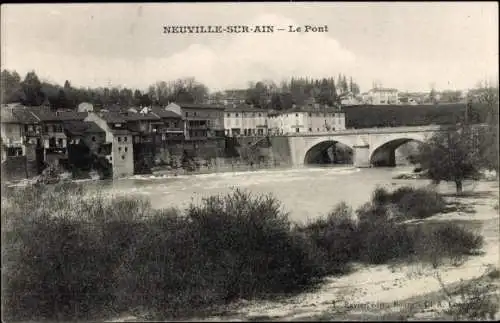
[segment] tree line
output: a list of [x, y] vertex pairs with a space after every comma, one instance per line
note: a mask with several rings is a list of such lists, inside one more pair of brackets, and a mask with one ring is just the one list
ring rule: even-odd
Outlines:
[[48, 105], [55, 109], [75, 109], [79, 103], [86, 102], [99, 106], [119, 105], [124, 106], [148, 106], [154, 104], [166, 105], [170, 102], [201, 103], [205, 101], [208, 95], [208, 88], [193, 78], [180, 79], [170, 82], [157, 82], [149, 86], [146, 91], [124, 87], [102, 87], [94, 88], [74, 87], [68, 79], [63, 86], [40, 80], [35, 71], [28, 72], [23, 79], [16, 71], [2, 70], [1, 75], [1, 103], [3, 104], [19, 102], [27, 106], [33, 106]]
[[[64, 81], [64, 86], [41, 80], [35, 71], [28, 72], [23, 79], [16, 71], [2, 70], [1, 75], [1, 100], [2, 104], [18, 102], [28, 106], [48, 105], [57, 109], [74, 109], [80, 102], [88, 102], [97, 106], [119, 105], [124, 106], [133, 106], [166, 105], [171, 102], [194, 103], [205, 103], [212, 99], [219, 102], [227, 96], [222, 92], [210, 93], [208, 87], [193, 77], [179, 79], [171, 81], [159, 81], [152, 84], [144, 91], [125, 87], [102, 87], [94, 88], [74, 87], [69, 80]], [[339, 104], [342, 98], [350, 92], [356, 95], [360, 92], [359, 85], [350, 78], [339, 74], [336, 81], [334, 77], [318, 79], [304, 77], [294, 78], [281, 82], [279, 86], [272, 81], [261, 81], [254, 83], [250, 83], [247, 89], [240, 90], [240, 99], [259, 108], [282, 110], [289, 109], [296, 105], [303, 105], [313, 98], [316, 103], [334, 105]]]
[[325, 104], [331, 106], [340, 104], [342, 98], [346, 96], [349, 92], [355, 95], [360, 94], [360, 87], [350, 76], [349, 80], [345, 75], [339, 74], [336, 82], [334, 77], [318, 79], [304, 77], [294, 78], [284, 81], [278, 86], [272, 81], [262, 81], [255, 83], [251, 83], [246, 91], [246, 95], [245, 99], [246, 103], [251, 104], [258, 108], [282, 110], [290, 109], [295, 105], [302, 105], [308, 102], [312, 99], [317, 103], [324, 105]]

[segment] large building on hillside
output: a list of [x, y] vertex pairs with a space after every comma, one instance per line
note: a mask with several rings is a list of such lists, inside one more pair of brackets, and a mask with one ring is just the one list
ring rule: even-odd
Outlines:
[[346, 129], [345, 122], [345, 114], [336, 108], [330, 107], [321, 107], [317, 104], [312, 106], [298, 107], [289, 110], [271, 113], [269, 115], [269, 122], [268, 120], [270, 134], [279, 135], [298, 133], [320, 133], [337, 131]]
[[364, 103], [368, 104], [377, 105], [392, 105], [399, 104], [398, 90], [391, 88], [374, 88], [367, 92], [362, 95]]
[[266, 136], [268, 133], [268, 110], [258, 109], [248, 105], [240, 105], [234, 108], [225, 108], [224, 125], [226, 136], [232, 137], [243, 136]]

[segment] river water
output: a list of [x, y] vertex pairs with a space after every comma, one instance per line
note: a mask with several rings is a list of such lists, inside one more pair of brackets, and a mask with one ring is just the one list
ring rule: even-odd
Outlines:
[[290, 169], [278, 169], [191, 175], [171, 177], [135, 176], [131, 178], [111, 181], [101, 181], [84, 184], [91, 190], [98, 188], [109, 194], [116, 195], [140, 196], [149, 199], [155, 208], [175, 207], [184, 208], [191, 202], [198, 203], [205, 197], [212, 195], [229, 193], [232, 189], [238, 187], [255, 194], [270, 193], [279, 199], [282, 203], [283, 210], [287, 211], [292, 220], [301, 222], [324, 215], [338, 203], [342, 201], [355, 208], [368, 201], [374, 189], [378, 186], [383, 186], [389, 188], [407, 184], [418, 185], [426, 185], [429, 181], [421, 180], [417, 181], [399, 180], [391, 179], [398, 173], [412, 171], [409, 167], [385, 168], [357, 168], [349, 166], [335, 167], [317, 167]]

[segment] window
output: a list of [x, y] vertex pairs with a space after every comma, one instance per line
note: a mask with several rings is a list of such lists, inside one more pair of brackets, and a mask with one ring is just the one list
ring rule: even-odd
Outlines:
[[297, 118], [299, 116], [297, 112], [296, 115]]
[[124, 141], [127, 142], [128, 141], [128, 137], [124, 137]]
[[112, 161], [112, 157], [110, 156], [109, 160]]
[[262, 116], [261, 113], [258, 113], [258, 116], [261, 117]]
[[238, 117], [239, 115], [237, 112], [235, 116]]
[[128, 152], [128, 147], [126, 147], [124, 148], [125, 152]]
[[125, 156], [123, 155], [121, 156], [122, 160], [125, 160]]
[[61, 147], [63, 146], [63, 139], [62, 138], [58, 138], [58, 146]]
[[92, 136], [92, 141], [95, 142], [96, 141], [96, 137], [94, 136]]
[[118, 151], [121, 152], [121, 147], [118, 147]]
[[227, 117], [231, 117], [231, 114], [229, 113], [227, 113]]
[[312, 113], [308, 113], [308, 116], [311, 117], [312, 117]]
[[300, 129], [298, 128], [296, 128], [296, 133], [299, 133], [300, 131]]
[[320, 128], [317, 128], [318, 133], [320, 130]]
[[121, 142], [121, 137], [119, 135], [117, 138], [118, 142]]
[[26, 127], [28, 128], [27, 131], [32, 132], [33, 132], [34, 128], [33, 130], [33, 125], [30, 125]]
[[187, 112], [185, 112], [185, 117], [188, 117], [189, 115], [189, 113]]
[[7, 150], [7, 156], [10, 157], [22, 156], [22, 148], [18, 147], [8, 147]]
[[312, 128], [309, 128], [309, 132], [312, 132]]

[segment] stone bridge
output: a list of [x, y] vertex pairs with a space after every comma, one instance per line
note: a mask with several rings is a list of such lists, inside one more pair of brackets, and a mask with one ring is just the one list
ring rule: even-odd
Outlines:
[[425, 142], [432, 134], [438, 131], [442, 131], [440, 126], [429, 126], [400, 127], [384, 128], [377, 128], [355, 129], [332, 132], [328, 133], [294, 134], [288, 135], [288, 142], [290, 147], [291, 161], [294, 166], [300, 166], [306, 164], [309, 157], [315, 151], [324, 150], [329, 145], [336, 143], [342, 144], [352, 149], [354, 166], [359, 167], [369, 167], [373, 165], [374, 158], [376, 155], [378, 160], [383, 159], [388, 166], [394, 166], [395, 162], [395, 150], [404, 143], [411, 141]]

